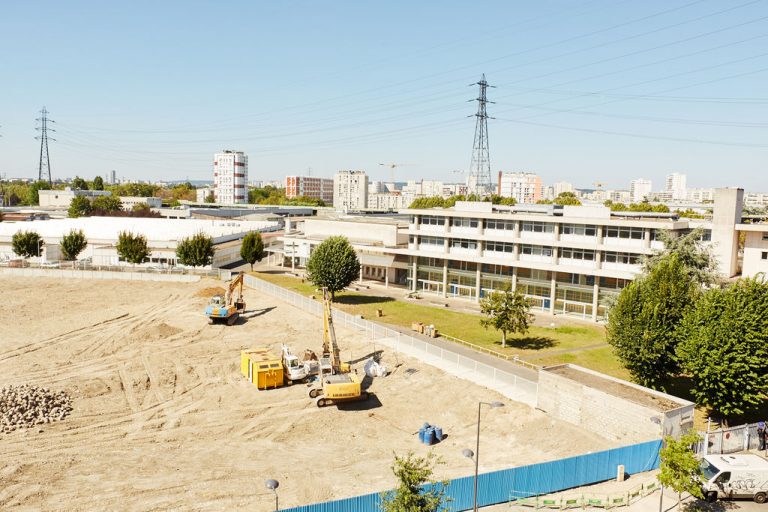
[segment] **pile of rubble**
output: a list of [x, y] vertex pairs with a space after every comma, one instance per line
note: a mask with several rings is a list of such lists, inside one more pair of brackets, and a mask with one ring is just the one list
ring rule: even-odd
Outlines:
[[0, 433], [7, 433], [23, 427], [27, 428], [64, 419], [72, 411], [71, 398], [65, 391], [54, 392], [49, 389], [27, 384], [17, 386], [11, 386], [0, 388]]

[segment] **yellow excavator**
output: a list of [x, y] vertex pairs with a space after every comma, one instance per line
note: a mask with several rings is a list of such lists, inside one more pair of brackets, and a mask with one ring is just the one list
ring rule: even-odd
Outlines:
[[357, 374], [351, 372], [350, 365], [340, 360], [340, 353], [336, 339], [331, 308], [331, 296], [327, 289], [323, 287], [323, 340], [322, 353], [319, 359], [318, 385], [309, 390], [309, 397], [313, 399], [318, 407], [323, 407], [335, 404], [369, 399], [369, 392], [361, 390], [361, 381]]
[[[219, 323], [225, 323], [230, 326], [234, 324], [245, 309], [245, 303], [243, 297], [243, 273], [239, 273], [236, 277], [231, 280], [226, 291], [224, 296], [218, 294], [213, 296], [210, 300], [205, 312], [208, 317], [210, 324]], [[237, 290], [237, 297], [233, 296]]]

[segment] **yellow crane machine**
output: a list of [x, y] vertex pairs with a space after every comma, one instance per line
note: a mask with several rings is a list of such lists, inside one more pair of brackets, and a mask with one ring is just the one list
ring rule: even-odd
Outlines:
[[356, 373], [351, 372], [350, 365], [341, 361], [339, 348], [336, 340], [331, 307], [331, 296], [327, 289], [323, 287], [323, 338], [322, 353], [319, 360], [318, 385], [309, 390], [309, 397], [315, 400], [316, 406], [321, 407], [346, 402], [365, 400], [369, 399], [369, 393], [361, 389], [361, 381]]

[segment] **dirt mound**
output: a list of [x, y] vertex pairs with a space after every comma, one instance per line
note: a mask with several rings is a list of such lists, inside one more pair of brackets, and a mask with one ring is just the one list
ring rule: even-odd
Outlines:
[[194, 296], [205, 298], [207, 299], [217, 294], [222, 295], [227, 291], [221, 287], [206, 287], [196, 292]]
[[165, 339], [182, 332], [182, 329], [168, 324], [164, 322], [162, 322], [155, 325], [143, 326], [134, 330], [141, 341], [152, 341]]

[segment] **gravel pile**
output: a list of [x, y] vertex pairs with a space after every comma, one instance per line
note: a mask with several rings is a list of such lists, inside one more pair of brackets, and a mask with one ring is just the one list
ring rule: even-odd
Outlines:
[[54, 392], [49, 389], [27, 384], [0, 388], [0, 432], [8, 433], [23, 427], [27, 428], [64, 419], [72, 411], [71, 398], [65, 391]]

